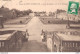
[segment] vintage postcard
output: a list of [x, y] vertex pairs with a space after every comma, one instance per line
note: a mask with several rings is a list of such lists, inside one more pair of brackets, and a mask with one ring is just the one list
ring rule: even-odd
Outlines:
[[0, 0], [0, 52], [80, 52], [80, 0]]

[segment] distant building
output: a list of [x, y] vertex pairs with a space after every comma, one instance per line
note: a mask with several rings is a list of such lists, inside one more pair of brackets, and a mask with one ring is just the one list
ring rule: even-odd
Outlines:
[[68, 20], [68, 17], [70, 21], [74, 21], [78, 22], [80, 17], [80, 12], [79, 10], [79, 15], [67, 14], [67, 12], [61, 12], [56, 14], [56, 16], [58, 19], [67, 20]]
[[34, 16], [34, 13], [30, 13], [29, 16]]
[[34, 15], [37, 16], [46, 16], [46, 12], [34, 12]]
[[67, 20], [67, 16], [66, 12], [62, 12], [57, 14], [57, 18], [64, 20]]
[[74, 21], [76, 21], [76, 17], [77, 19], [76, 15], [70, 14], [68, 14], [69, 20]]
[[80, 21], [80, 8], [79, 6], [78, 17]]

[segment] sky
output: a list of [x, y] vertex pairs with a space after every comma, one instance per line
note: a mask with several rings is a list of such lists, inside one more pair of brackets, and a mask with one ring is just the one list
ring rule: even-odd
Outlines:
[[[60, 9], [67, 10], [68, 6], [68, 2], [71, 1], [73, 0], [71, 0], [0, 0], [0, 7], [3, 5], [8, 8], [11, 9], [25, 10], [30, 9], [34, 11], [47, 11], [48, 12], [53, 11], [53, 12], [57, 10], [58, 9]], [[75, 1], [80, 2], [80, 0], [74, 0], [72, 1]]]

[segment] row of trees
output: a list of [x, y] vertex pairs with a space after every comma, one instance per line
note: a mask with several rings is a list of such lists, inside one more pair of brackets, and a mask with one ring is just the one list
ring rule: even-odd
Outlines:
[[29, 9], [24, 11], [21, 11], [16, 9], [8, 10], [10, 9], [3, 6], [0, 8], [0, 27], [3, 28], [4, 27], [3, 24], [6, 20], [17, 18], [22, 17], [20, 16], [28, 15], [33, 12], [33, 11]]
[[29, 9], [27, 10], [22, 11], [15, 9], [9, 10], [9, 9], [4, 7], [3, 5], [0, 9], [0, 15], [3, 15], [3, 18], [6, 19], [10, 19], [20, 17], [26, 15], [28, 15], [33, 12], [33, 11]]
[[32, 13], [34, 12], [30, 9], [22, 11], [15, 9], [10, 10], [17, 15], [17, 17], [21, 16], [28, 15], [31, 13]]

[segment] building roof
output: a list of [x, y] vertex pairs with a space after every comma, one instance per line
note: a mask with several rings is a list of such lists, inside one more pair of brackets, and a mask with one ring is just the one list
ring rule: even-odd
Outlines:
[[69, 35], [58, 33], [57, 34], [62, 40], [67, 41], [80, 41], [80, 36]]

